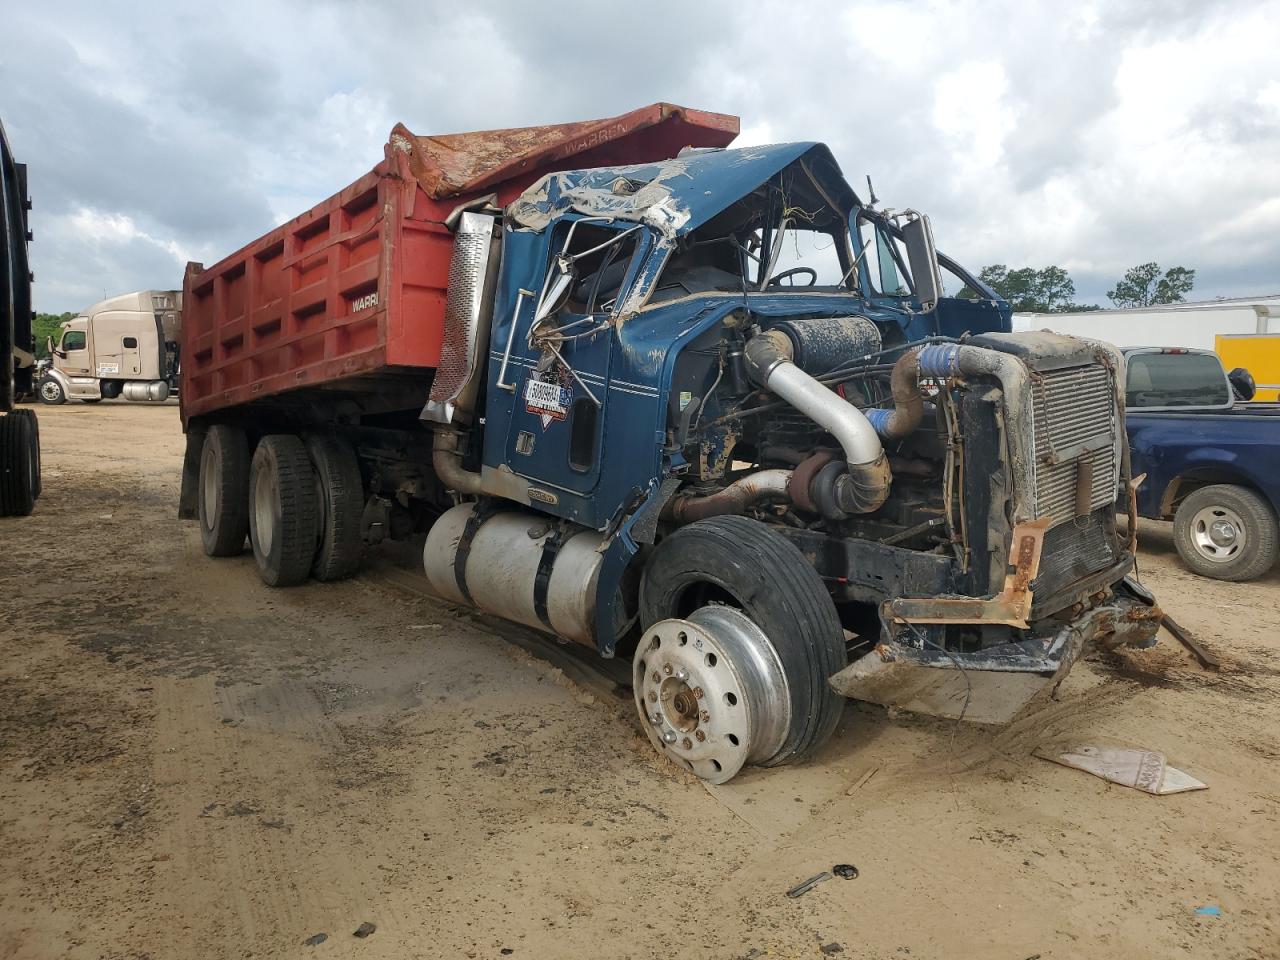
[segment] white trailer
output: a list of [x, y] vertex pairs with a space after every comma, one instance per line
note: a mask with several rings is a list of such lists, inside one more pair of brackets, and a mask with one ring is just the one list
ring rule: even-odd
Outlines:
[[1280, 294], [1267, 296], [1182, 303], [1135, 309], [1116, 309], [1074, 313], [1014, 313], [1013, 318], [1014, 331], [1025, 331], [1047, 329], [1059, 333], [1106, 341], [1123, 348], [1146, 346], [1216, 350], [1216, 336], [1223, 335], [1280, 333]]

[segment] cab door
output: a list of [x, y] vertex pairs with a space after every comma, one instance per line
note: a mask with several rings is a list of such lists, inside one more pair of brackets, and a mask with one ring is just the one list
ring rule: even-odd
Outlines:
[[57, 367], [69, 375], [78, 376], [93, 375], [93, 354], [90, 348], [87, 326], [89, 322], [84, 318], [78, 318], [69, 323], [62, 334], [55, 362]]

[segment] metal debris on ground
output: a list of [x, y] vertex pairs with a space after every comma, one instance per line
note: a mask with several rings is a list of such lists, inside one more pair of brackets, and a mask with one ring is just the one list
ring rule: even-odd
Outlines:
[[857, 867], [851, 864], [835, 864], [831, 870], [834, 875], [846, 880], [858, 878], [859, 874]]
[[851, 795], [868, 783], [879, 770], [879, 766], [875, 765], [868, 769], [851, 785], [845, 791], [846, 795]]
[[824, 871], [809, 878], [786, 891], [786, 896], [790, 898], [796, 898], [806, 893], [813, 887], [819, 883], [832, 878], [832, 874], [828, 871]]
[[376, 931], [376, 924], [367, 921], [361, 923], [358, 928], [354, 931], [353, 936], [360, 938], [366, 938]]
[[1165, 756], [1159, 752], [1139, 749], [1081, 745], [1066, 748], [1056, 747], [1037, 747], [1034, 753], [1038, 757], [1086, 772], [1111, 782], [1130, 787], [1155, 795], [1160, 795], [1207, 789], [1207, 785], [1182, 771], [1167, 765]]
[[308, 946], [316, 946], [325, 942], [328, 938], [326, 933], [321, 932], [313, 935], [303, 941], [303, 945]]
[[1209, 650], [1197, 641], [1179, 624], [1166, 614], [1162, 617], [1162, 623], [1177, 640], [1190, 651], [1203, 668], [1217, 673], [1221, 668], [1221, 663]]
[[843, 947], [838, 943], [832, 942], [819, 947], [821, 953], [828, 956], [843, 953]]

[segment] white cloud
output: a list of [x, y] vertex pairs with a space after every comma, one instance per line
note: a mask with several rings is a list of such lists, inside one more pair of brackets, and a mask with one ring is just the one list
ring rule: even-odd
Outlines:
[[127, 18], [103, 4], [82, 2], [19, 8], [0, 65], [4, 120], [19, 158], [29, 163], [35, 203], [37, 294], [40, 309], [72, 309], [86, 293], [177, 284], [187, 252], [208, 263], [328, 196], [377, 163], [393, 122], [433, 133], [603, 117], [661, 99], [742, 116], [744, 144], [803, 138], [827, 141], [856, 189], [870, 172], [885, 204], [930, 210], [941, 247], [976, 269], [986, 263], [1069, 266], [1084, 297], [1095, 299], [1129, 266], [1149, 259], [1199, 270], [1198, 295], [1231, 294], [1279, 288], [1280, 86], [1274, 76], [1277, 0], [1216, 0], [1157, 5], [1144, 0], [1096, 0], [1068, 7], [1001, 0], [872, 0], [814, 3], [652, 0], [643, 18], [614, 16], [588, 0], [498, 1], [462, 15], [410, 0], [357, 5], [321, 0], [227, 0], [212, 19], [202, 7], [138, 0]]

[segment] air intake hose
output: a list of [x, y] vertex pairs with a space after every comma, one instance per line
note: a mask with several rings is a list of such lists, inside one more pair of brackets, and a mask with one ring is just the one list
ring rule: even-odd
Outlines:
[[924, 407], [923, 398], [919, 387], [920, 371], [920, 348], [916, 347], [903, 354], [895, 364], [891, 374], [891, 391], [895, 406], [893, 410], [874, 408], [867, 411], [866, 416], [879, 435], [887, 439], [900, 440], [911, 434], [922, 420]]
[[825, 386], [795, 365], [792, 342], [782, 331], [770, 330], [749, 339], [744, 351], [749, 377], [776, 394], [834, 436], [844, 451], [847, 471], [835, 479], [832, 514], [869, 513], [879, 508], [888, 497], [891, 481], [891, 471], [879, 437], [869, 421], [859, 409], [841, 399]]

